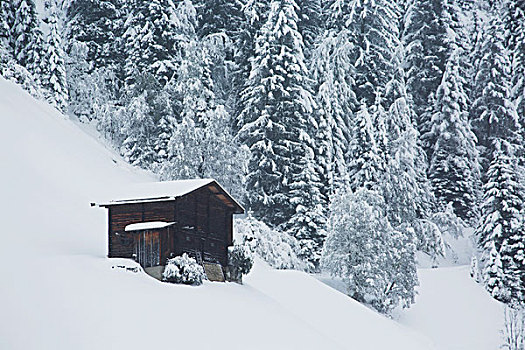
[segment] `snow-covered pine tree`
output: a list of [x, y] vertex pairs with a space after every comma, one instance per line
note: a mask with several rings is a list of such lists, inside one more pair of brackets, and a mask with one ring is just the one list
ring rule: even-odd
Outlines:
[[491, 150], [491, 160], [486, 176], [486, 181], [483, 187], [484, 194], [482, 210], [482, 219], [477, 231], [478, 243], [482, 253], [482, 262], [484, 266], [484, 276], [486, 287], [496, 299], [506, 302], [525, 302], [525, 234], [522, 216], [525, 197], [523, 186], [520, 182], [518, 171], [518, 164], [513, 145], [504, 139], [493, 138]]
[[126, 109], [126, 116], [122, 128], [122, 132], [125, 138], [122, 144], [120, 152], [130, 164], [144, 168], [148, 168], [155, 160], [155, 154], [153, 141], [151, 135], [155, 135], [156, 127], [152, 118], [149, 104], [146, 100], [151, 97], [147, 91], [131, 99]]
[[[325, 169], [324, 190], [327, 196], [333, 195], [338, 188], [348, 185], [348, 171], [347, 167], [348, 147], [351, 137], [351, 129], [352, 111], [356, 108], [357, 102], [353, 88], [354, 84], [353, 53], [352, 34], [345, 28], [339, 29], [335, 27], [326, 31], [319, 40], [318, 44], [311, 55], [311, 70], [312, 78], [316, 83], [314, 87], [316, 95], [316, 101], [319, 107], [318, 112], [320, 134], [318, 144], [319, 153], [317, 159], [321, 166]], [[326, 147], [326, 152], [322, 155], [323, 147]]]
[[522, 128], [525, 128], [525, 2], [521, 0], [506, 0], [502, 2], [501, 6], [505, 13], [504, 18], [506, 47], [510, 50], [512, 67], [511, 74], [513, 95], [512, 97], [517, 107], [517, 111]]
[[86, 61], [90, 69], [89, 74], [93, 69], [115, 65], [119, 74], [122, 67], [122, 56], [120, 52], [120, 40], [123, 34], [125, 14], [124, 12], [125, 8], [123, 0], [72, 0], [67, 8], [66, 14], [66, 18], [68, 26], [66, 41], [69, 55], [71, 46], [77, 42], [84, 43], [87, 47], [87, 54]]
[[235, 35], [232, 35], [239, 29], [240, 21], [242, 17], [242, 13], [243, 1], [239, 0], [194, 0], [194, 5], [197, 10], [197, 21], [199, 22], [197, 33], [200, 38], [206, 37], [211, 34], [216, 34], [221, 33], [231, 38]]
[[14, 5], [15, 10], [11, 33], [13, 42], [14, 55], [18, 63], [27, 69], [33, 76], [36, 81], [40, 82], [42, 77], [41, 65], [43, 48], [43, 35], [40, 26], [40, 20], [37, 15], [36, 6], [33, 0], [17, 0]]
[[321, 264], [322, 268], [333, 276], [341, 278], [346, 285], [348, 295], [361, 302], [369, 304], [379, 311], [387, 313], [398, 305], [409, 306], [414, 300], [417, 277], [415, 273], [415, 245], [406, 235], [397, 233], [389, 223], [385, 210], [386, 206], [382, 197], [378, 192], [362, 188], [353, 193], [345, 189], [338, 192], [331, 204], [328, 234], [322, 255]]
[[482, 174], [486, 173], [491, 156], [492, 140], [498, 138], [510, 140], [516, 145], [518, 136], [518, 118], [512, 96], [510, 69], [511, 65], [508, 49], [504, 45], [504, 28], [501, 20], [496, 14], [492, 19], [490, 25], [487, 29], [483, 44], [481, 46], [479, 55], [481, 59], [479, 63], [475, 83], [476, 88], [475, 97], [470, 113], [473, 129], [476, 134], [481, 151], [482, 161]]
[[303, 168], [303, 161], [314, 148], [311, 132], [316, 126], [312, 117], [314, 102], [308, 85], [307, 70], [304, 61], [302, 38], [297, 29], [297, 4], [292, 0], [272, 1], [268, 18], [257, 37], [255, 54], [250, 75], [242, 95], [242, 111], [238, 118], [239, 137], [250, 149], [252, 156], [250, 161], [247, 181], [248, 205], [253, 211], [255, 216], [273, 227], [285, 224], [296, 214], [296, 207], [290, 200], [290, 190]]
[[[162, 86], [166, 85], [173, 77], [177, 68], [177, 63], [180, 59], [178, 49], [179, 35], [181, 30], [176, 20], [176, 7], [172, 0], [154, 0], [152, 1], [133, 1], [129, 7], [130, 16], [126, 22], [124, 35], [125, 47], [125, 83], [128, 89], [132, 89], [138, 76], [143, 75], [155, 80]], [[183, 1], [181, 6], [185, 5]]]
[[[256, 36], [266, 21], [269, 7], [270, 7], [270, 0], [243, 0], [241, 7], [242, 14], [238, 29], [234, 34], [233, 40], [235, 48], [233, 60], [235, 65], [232, 82], [232, 94], [234, 97], [234, 105], [232, 108], [237, 119], [241, 113], [243, 108], [242, 97], [242, 93], [249, 78], [252, 67], [252, 61], [255, 56], [256, 40]], [[233, 127], [237, 128], [238, 124]]]
[[[352, 60], [355, 71], [355, 83], [354, 90], [358, 100], [370, 108], [377, 100], [377, 94], [385, 96], [383, 89], [391, 79], [394, 72], [393, 57], [399, 44], [399, 35], [398, 31], [399, 11], [396, 2], [384, 0], [367, 1], [355, 0], [331, 0], [327, 6], [332, 15], [329, 21], [330, 25], [337, 28], [348, 28], [354, 49]], [[386, 109], [392, 101], [383, 100]]]
[[297, 159], [295, 165], [297, 173], [293, 174], [289, 195], [290, 204], [294, 205], [294, 211], [293, 215], [285, 225], [286, 231], [298, 240], [300, 248], [299, 257], [303, 259], [307, 264], [307, 269], [312, 272], [319, 271], [319, 267], [322, 249], [326, 235], [326, 208], [324, 208], [328, 203], [328, 198], [323, 198], [323, 194], [321, 189], [322, 185], [319, 175], [318, 167], [314, 159], [315, 155], [313, 149], [309, 148], [304, 155]]
[[307, 61], [310, 61], [311, 52], [314, 48], [314, 44], [315, 44], [324, 27], [322, 20], [322, 0], [298, 0], [297, 3], [299, 7], [298, 18], [298, 31], [302, 34], [304, 45], [304, 53]]
[[[414, 221], [428, 218], [434, 205], [434, 198], [431, 185], [426, 175], [427, 164], [425, 154], [419, 143], [418, 133], [413, 122], [414, 113], [409, 103], [403, 85], [400, 85], [401, 90], [392, 97], [394, 101], [388, 111], [383, 112], [386, 135], [387, 166], [381, 184], [383, 196], [388, 207], [387, 211], [391, 224], [399, 230], [401, 226], [414, 226]], [[376, 124], [380, 126], [381, 112], [376, 118]], [[386, 89], [396, 89], [392, 86]]]
[[459, 60], [458, 51], [452, 55], [448, 62], [440, 85], [437, 89], [429, 139], [433, 141], [429, 172], [429, 177], [432, 182], [436, 198], [443, 207], [452, 202], [455, 213], [464, 220], [476, 218], [476, 212], [480, 174], [478, 168], [479, 164], [476, 146], [476, 137], [472, 131], [468, 117], [467, 97], [463, 87], [463, 80], [459, 71]]
[[384, 150], [379, 147], [376, 141], [376, 130], [373, 124], [372, 118], [366, 105], [362, 104], [361, 109], [355, 116], [353, 120], [352, 131], [352, 137], [349, 146], [348, 167], [350, 188], [353, 192], [360, 188], [374, 189], [378, 190], [379, 184], [384, 175], [386, 168], [386, 162]]
[[65, 69], [65, 54], [62, 46], [61, 29], [58, 22], [57, 6], [54, 1], [50, 4], [49, 15], [47, 22], [49, 26], [49, 31], [46, 38], [45, 45], [46, 52], [44, 53], [45, 57], [44, 61], [45, 63], [42, 68], [43, 72], [43, 85], [48, 90], [50, 102], [60, 110], [64, 112], [67, 106], [68, 94]]
[[450, 35], [453, 31], [445, 20], [449, 0], [436, 0], [434, 1], [412, 1], [408, 9], [404, 23], [403, 43], [406, 48], [405, 62], [407, 75], [407, 91], [413, 104], [416, 115], [416, 122], [417, 128], [423, 141], [422, 145], [429, 161], [432, 151], [432, 145], [424, 140], [430, 130], [431, 110], [435, 103], [434, 97], [438, 87], [441, 83], [450, 52]]
[[14, 15], [13, 9], [9, 0], [0, 0], [0, 46], [4, 47], [6, 50], [12, 46], [11, 27]]
[[14, 15], [13, 9], [9, 0], [0, 0], [0, 75], [3, 75], [5, 70], [7, 69], [7, 65], [13, 60], [12, 43], [11, 29], [11, 25]]

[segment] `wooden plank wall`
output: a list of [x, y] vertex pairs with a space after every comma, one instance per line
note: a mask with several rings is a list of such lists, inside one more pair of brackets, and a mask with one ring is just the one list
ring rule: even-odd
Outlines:
[[143, 203], [118, 205], [109, 207], [109, 227], [108, 234], [109, 250], [108, 257], [120, 257], [131, 258], [133, 254], [133, 239], [130, 234], [124, 231], [125, 227], [130, 224], [148, 221], [163, 221], [170, 222], [174, 221], [175, 209], [175, 201]]
[[179, 198], [175, 201], [168, 201], [117, 205], [109, 207], [109, 257], [120, 257], [131, 258], [133, 253], [133, 239], [131, 234], [124, 232], [124, 228], [129, 224], [148, 221], [157, 221], [176, 222], [175, 226], [166, 231], [161, 237], [161, 257], [163, 261], [173, 253], [179, 255], [186, 251], [202, 251], [209, 260], [218, 260], [224, 267], [227, 263], [227, 248], [232, 242], [232, 224], [233, 210], [216, 197], [208, 188], [205, 187]]

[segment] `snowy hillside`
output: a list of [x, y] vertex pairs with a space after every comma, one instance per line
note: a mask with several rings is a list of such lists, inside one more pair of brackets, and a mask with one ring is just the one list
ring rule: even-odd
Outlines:
[[[304, 273], [289, 271], [275, 271], [259, 260], [243, 286], [235, 284], [207, 283], [200, 287], [175, 286], [161, 283], [143, 274], [117, 266], [137, 267], [132, 261], [106, 259], [106, 211], [88, 205], [122, 184], [155, 180], [151, 176], [130, 167], [98, 141], [43, 103], [37, 102], [15, 85], [0, 78], [0, 143], [2, 167], [0, 173], [2, 240], [0, 247], [0, 301], [0, 349], [139, 349], [161, 347], [204, 349], [361, 349], [417, 350], [453, 348], [479, 350], [497, 347], [500, 308], [481, 288], [468, 279], [464, 268], [423, 271], [421, 295], [412, 310], [399, 312], [398, 322], [383, 317]], [[474, 334], [482, 338], [472, 342]]]

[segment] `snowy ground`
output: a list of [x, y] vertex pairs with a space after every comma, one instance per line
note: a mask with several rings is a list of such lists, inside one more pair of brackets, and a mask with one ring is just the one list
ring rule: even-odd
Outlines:
[[477, 285], [468, 279], [465, 267], [421, 271], [422, 287], [417, 306], [396, 315], [398, 322], [379, 315], [308, 275], [293, 271], [275, 271], [259, 260], [243, 286], [229, 283], [206, 283], [200, 287], [177, 286], [161, 283], [133, 269], [136, 265], [130, 261], [106, 258], [106, 211], [88, 204], [99, 199], [123, 185], [154, 180], [152, 176], [130, 167], [104, 145], [44, 104], [35, 101], [17, 87], [0, 78], [0, 162], [0, 216], [2, 243], [0, 247], [0, 349], [139, 349], [154, 347], [240, 349], [375, 349], [401, 350], [450, 349], [496, 349], [501, 310]]
[[433, 269], [419, 269], [419, 275], [421, 287], [415, 305], [409, 309], [397, 313], [395, 317], [399, 322], [431, 338], [441, 349], [456, 350], [495, 350], [500, 348], [502, 340], [499, 330], [503, 328], [503, 305], [494, 301], [479, 285], [469, 278], [469, 266], [464, 266]]

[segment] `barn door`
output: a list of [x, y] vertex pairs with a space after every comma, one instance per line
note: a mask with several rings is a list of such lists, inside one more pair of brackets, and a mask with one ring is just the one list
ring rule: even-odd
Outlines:
[[142, 231], [135, 235], [134, 242], [134, 252], [137, 258], [140, 265], [144, 267], [148, 267], [160, 265], [160, 236], [159, 232], [151, 231]]

